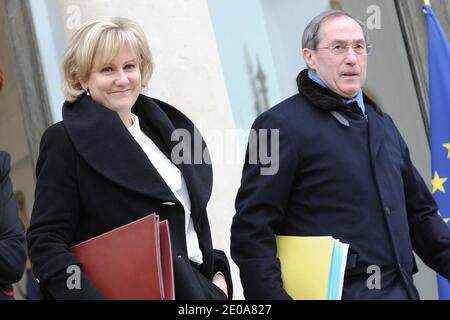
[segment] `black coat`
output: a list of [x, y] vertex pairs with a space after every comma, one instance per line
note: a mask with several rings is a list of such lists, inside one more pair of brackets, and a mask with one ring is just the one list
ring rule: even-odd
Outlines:
[[[63, 110], [63, 121], [48, 128], [42, 137], [39, 157], [36, 170], [37, 176], [36, 196], [28, 236], [29, 253], [35, 275], [41, 286], [41, 291], [45, 298], [70, 299], [86, 299], [103, 297], [82, 272], [82, 290], [67, 290], [66, 285], [66, 267], [80, 263], [68, 247], [155, 212], [163, 219], [168, 219], [171, 233], [175, 279], [176, 299], [205, 299], [212, 298], [209, 291], [218, 289], [211, 281], [213, 273], [220, 270], [224, 272], [231, 292], [232, 292], [228, 262], [223, 252], [213, 250], [210, 229], [206, 209], [212, 187], [212, 170], [209, 164], [182, 164], [178, 166], [185, 178], [191, 201], [191, 212], [204, 260], [199, 270], [193, 268], [187, 257], [184, 208], [150, 162], [144, 152], [125, 127], [116, 113], [96, 103], [85, 94], [73, 103], [65, 103]], [[171, 135], [175, 128], [185, 128], [194, 137], [195, 128], [192, 122], [180, 112], [166, 103], [140, 95], [131, 111], [139, 117], [142, 129], [170, 159], [172, 149], [179, 141], [171, 141]]]
[[[413, 249], [426, 264], [450, 280], [450, 230], [438, 214], [436, 203], [423, 180], [411, 162], [408, 148], [390, 117], [384, 113], [369, 99], [365, 97], [367, 120], [356, 104], [345, 106], [340, 97], [309, 79], [303, 71], [299, 78], [300, 93], [287, 99], [258, 117], [253, 125], [254, 129], [279, 129], [279, 169], [275, 175], [260, 175], [262, 165], [249, 163], [248, 158], [243, 170], [242, 182], [236, 200], [236, 214], [233, 220], [231, 238], [231, 255], [240, 268], [245, 297], [255, 299], [285, 299], [289, 298], [283, 287], [276, 251], [274, 235], [332, 236], [350, 245], [344, 284], [343, 299], [414, 299], [419, 297], [411, 276], [416, 270]], [[369, 290], [366, 284], [371, 273], [366, 273], [372, 264], [381, 267], [381, 290]], [[334, 116], [330, 111], [339, 111]]]
[[21, 278], [25, 269], [26, 254], [24, 228], [18, 216], [18, 208], [15, 196], [13, 192], [11, 181], [9, 177], [10, 167], [10, 157], [8, 153], [0, 151], [0, 300], [7, 297], [4, 293], [12, 291], [12, 283], [18, 282]]

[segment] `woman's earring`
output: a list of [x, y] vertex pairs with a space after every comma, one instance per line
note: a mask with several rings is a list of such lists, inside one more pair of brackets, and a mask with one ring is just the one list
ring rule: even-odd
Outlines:
[[90, 96], [91, 95], [89, 89], [87, 88], [86, 90], [87, 96]]

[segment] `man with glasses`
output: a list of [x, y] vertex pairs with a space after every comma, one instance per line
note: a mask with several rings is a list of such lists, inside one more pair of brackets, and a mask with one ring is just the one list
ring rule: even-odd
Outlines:
[[[363, 93], [369, 49], [366, 27], [345, 11], [327, 11], [314, 18], [305, 29], [302, 42], [304, 58], [308, 68], [300, 73], [297, 79], [299, 93], [291, 97], [259, 116], [252, 127], [259, 132], [264, 128], [270, 135], [266, 140], [257, 135], [250, 139], [241, 185], [236, 198], [236, 211], [231, 230], [231, 255], [239, 267], [245, 297], [249, 299], [291, 299], [284, 289], [276, 249], [275, 235], [330, 236], [350, 245], [344, 280], [343, 299], [419, 299], [419, 294], [413, 283], [413, 275], [416, 271], [413, 249], [424, 262], [445, 277], [450, 279], [450, 231], [438, 213], [436, 203], [423, 180], [411, 162], [408, 148], [390, 117]], [[272, 158], [278, 158], [278, 171], [271, 175], [261, 174], [266, 162], [249, 160], [257, 158], [255, 145], [269, 148]], [[371, 283], [373, 270], [379, 270], [379, 281]]]

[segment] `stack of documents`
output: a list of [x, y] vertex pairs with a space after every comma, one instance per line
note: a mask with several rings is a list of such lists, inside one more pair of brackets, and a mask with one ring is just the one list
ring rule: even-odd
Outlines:
[[341, 242], [329, 236], [321, 237], [291, 236], [276, 236], [277, 248], [277, 255], [280, 260], [281, 266], [281, 274], [284, 288], [293, 299], [304, 300], [341, 300], [342, 294], [345, 270], [349, 245]]
[[175, 294], [170, 232], [167, 220], [159, 221], [159, 216], [154, 213], [90, 239], [71, 247], [71, 251], [78, 257], [83, 266], [83, 270], [95, 286], [106, 298], [114, 300], [175, 300]]

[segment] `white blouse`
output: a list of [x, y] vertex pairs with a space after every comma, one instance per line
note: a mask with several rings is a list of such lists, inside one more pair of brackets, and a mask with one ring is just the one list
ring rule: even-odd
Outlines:
[[193, 222], [191, 214], [191, 205], [189, 196], [185, 181], [180, 170], [176, 167], [145, 133], [141, 130], [138, 117], [136, 115], [132, 114], [133, 125], [127, 129], [143, 150], [152, 164], [156, 169], [176, 197], [184, 207], [185, 217], [185, 225], [186, 241], [188, 257], [191, 261], [201, 264], [203, 263], [203, 257], [200, 248], [197, 234], [193, 226]]

